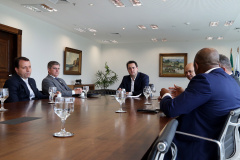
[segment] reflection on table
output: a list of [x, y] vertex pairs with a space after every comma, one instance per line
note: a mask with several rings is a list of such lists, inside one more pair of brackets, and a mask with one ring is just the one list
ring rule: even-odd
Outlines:
[[[89, 98], [87, 99], [75, 98], [75, 105], [74, 112], [68, 118], [65, 125], [66, 129], [74, 133], [74, 137], [62, 138], [56, 138], [51, 135], [58, 130], [61, 123], [59, 117], [54, 113], [53, 104], [48, 104], [48, 100], [38, 100], [25, 102], [9, 103], [5, 104], [6, 112], [0, 112], [0, 159], [20, 159], [44, 159], [48, 160], [57, 159], [85, 160], [94, 159], [118, 159], [129, 160], [142, 158], [158, 135], [160, 131], [170, 119], [166, 117], [160, 117], [160, 113], [147, 113], [137, 112], [137, 109], [142, 109], [148, 107], [144, 105], [145, 97], [135, 98], [127, 98], [123, 108], [128, 113], [114, 113], [119, 108], [119, 104], [114, 97], [108, 96], [102, 96], [98, 98]], [[33, 117], [33, 119], [25, 122], [20, 122], [16, 124], [2, 124], [7, 121], [20, 118], [23, 117]], [[155, 108], [159, 106], [158, 100], [148, 100], [152, 102], [152, 107]]]

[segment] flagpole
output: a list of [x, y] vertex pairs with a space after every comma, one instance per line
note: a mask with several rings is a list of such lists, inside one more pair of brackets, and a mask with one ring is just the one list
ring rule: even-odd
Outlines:
[[239, 48], [238, 46], [237, 50], [236, 63], [235, 72], [235, 76], [239, 77]]

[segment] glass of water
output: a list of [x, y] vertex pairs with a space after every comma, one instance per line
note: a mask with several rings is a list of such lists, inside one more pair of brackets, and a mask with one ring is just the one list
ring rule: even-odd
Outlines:
[[120, 104], [120, 109], [115, 112], [118, 113], [122, 113], [127, 112], [122, 109], [122, 104], [125, 103], [126, 95], [126, 91], [124, 90], [117, 90], [116, 93], [115, 98]]
[[8, 110], [4, 108], [4, 101], [9, 97], [9, 93], [8, 88], [0, 88], [0, 94], [1, 106], [0, 111], [5, 111]]
[[89, 90], [89, 86], [83, 86], [83, 90], [85, 97], [86, 99], [87, 97], [87, 93]]
[[144, 95], [146, 98], [146, 102], [143, 104], [147, 105], [151, 105], [152, 104], [148, 102], [148, 97], [149, 97], [151, 93], [151, 89], [150, 86], [145, 86], [145, 88], [143, 90]]
[[61, 120], [61, 128], [60, 132], [57, 132], [53, 134], [53, 136], [58, 137], [69, 137], [74, 135], [74, 134], [65, 130], [65, 122], [68, 117], [69, 117], [72, 112], [74, 112], [74, 98], [72, 97], [65, 97], [67, 98], [61, 97], [56, 97], [55, 100], [54, 112], [56, 113]]

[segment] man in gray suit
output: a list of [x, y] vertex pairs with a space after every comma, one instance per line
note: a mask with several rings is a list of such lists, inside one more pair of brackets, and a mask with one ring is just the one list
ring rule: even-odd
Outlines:
[[43, 79], [42, 84], [42, 91], [44, 94], [48, 94], [48, 91], [49, 87], [56, 87], [58, 92], [59, 90], [64, 98], [65, 97], [71, 96], [75, 94], [81, 94], [82, 90], [81, 88], [77, 88], [73, 90], [72, 90], [69, 88], [64, 80], [60, 78], [58, 78], [60, 68], [60, 64], [56, 61], [50, 61], [48, 64], [48, 75], [47, 77]]
[[219, 54], [220, 58], [219, 56], [220, 67], [228, 74], [233, 77], [240, 87], [240, 83], [239, 78], [232, 73], [232, 67], [230, 61], [225, 55]]

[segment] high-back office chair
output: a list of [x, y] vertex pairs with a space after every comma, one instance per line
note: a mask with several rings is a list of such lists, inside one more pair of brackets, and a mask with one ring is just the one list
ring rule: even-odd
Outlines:
[[232, 110], [229, 114], [222, 131], [218, 139], [216, 140], [199, 136], [192, 134], [176, 131], [176, 134], [180, 134], [197, 138], [205, 140], [216, 143], [218, 145], [219, 149], [219, 160], [239, 160], [240, 158], [240, 144], [239, 133], [240, 119], [239, 114], [240, 116], [240, 108], [239, 108], [235, 110]]
[[160, 133], [158, 138], [155, 142], [150, 153], [149, 152], [148, 160], [163, 160], [165, 154], [165, 152], [166, 154], [171, 146], [172, 156], [172, 160], [175, 160], [176, 158], [177, 152], [177, 148], [175, 144], [172, 141], [174, 137], [176, 129], [178, 125], [178, 121], [175, 119], [173, 119], [167, 124], [166, 125]]

